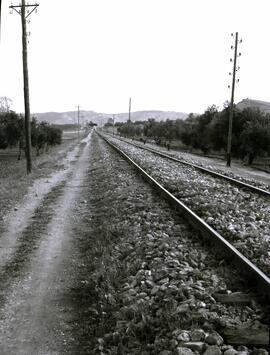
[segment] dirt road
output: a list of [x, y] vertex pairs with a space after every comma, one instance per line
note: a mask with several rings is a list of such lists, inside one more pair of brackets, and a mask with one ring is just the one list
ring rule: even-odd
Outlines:
[[90, 153], [89, 147], [91, 139], [90, 135], [68, 156], [68, 161], [63, 170], [54, 174], [48, 179], [41, 179], [35, 182], [22, 202], [13, 213], [6, 216], [3, 228], [4, 232], [1, 236], [0, 257], [0, 353], [9, 355], [16, 354], [52, 354], [65, 353], [65, 348], [72, 340], [72, 336], [69, 332], [69, 320], [70, 312], [65, 306], [63, 295], [71, 286], [70, 271], [76, 272], [75, 267], [78, 263], [72, 251], [73, 236], [70, 231], [72, 224], [79, 223], [78, 213], [80, 205], [84, 205], [85, 201], [81, 193], [81, 187], [84, 183], [89, 167], [88, 161]]

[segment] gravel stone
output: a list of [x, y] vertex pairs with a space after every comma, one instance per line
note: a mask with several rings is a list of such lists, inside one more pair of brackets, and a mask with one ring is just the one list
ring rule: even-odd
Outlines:
[[[104, 353], [114, 354], [118, 352], [136, 354], [141, 354], [145, 348], [149, 355], [159, 354], [163, 351], [170, 351], [174, 354], [190, 355], [205, 350], [192, 350], [183, 343], [199, 342], [205, 345], [206, 331], [212, 334], [219, 327], [234, 327], [241, 324], [245, 315], [245, 322], [260, 322], [263, 312], [262, 307], [256, 303], [243, 311], [243, 306], [222, 304], [214, 299], [215, 293], [228, 293], [243, 290], [243, 281], [239, 277], [237, 270], [215, 258], [215, 252], [202, 244], [200, 239], [178, 214], [173, 212], [169, 206], [151, 191], [140, 179], [136, 179], [131, 169], [120, 158], [121, 164], [117, 163], [117, 158], [108, 154], [105, 162], [97, 155], [97, 164], [102, 164], [103, 179], [98, 178], [97, 183], [102, 180], [107, 187], [104, 203], [98, 195], [96, 209], [92, 213], [110, 220], [110, 224], [105, 239], [105, 250], [111, 244], [109, 262], [96, 271], [97, 281], [90, 289], [98, 289], [99, 302], [93, 309], [99, 309], [107, 314], [102, 313], [103, 324], [111, 329], [105, 329], [110, 334], [117, 331], [125, 346], [125, 350], [115, 348], [118, 344], [113, 336], [105, 338]], [[223, 340], [219, 335], [216, 340], [209, 343], [208, 355], [220, 355], [221, 351], [217, 344], [222, 344]], [[112, 304], [108, 295], [110, 291], [117, 303]], [[230, 221], [235, 226], [235, 216], [231, 212]], [[104, 186], [99, 194], [104, 198]], [[211, 186], [209, 186], [206, 194], [211, 194]], [[173, 179], [175, 173], [169, 172], [169, 176]], [[112, 273], [113, 283], [108, 279]], [[98, 255], [98, 260], [107, 259]], [[193, 182], [187, 181], [187, 188]], [[100, 218], [96, 218], [99, 227]], [[187, 335], [181, 339], [181, 333]], [[220, 188], [217, 182], [215, 188]], [[191, 190], [186, 190], [187, 196]], [[196, 189], [193, 194], [198, 194]], [[102, 206], [106, 203], [106, 209]], [[198, 329], [194, 329], [194, 323]]]
[[201, 329], [196, 329], [192, 331], [190, 335], [192, 341], [204, 341], [206, 336], [205, 332]]
[[184, 343], [183, 345], [188, 348], [192, 349], [194, 351], [199, 351], [199, 352], [203, 351], [205, 344], [204, 342], [186, 342], [188, 343]]
[[[263, 238], [264, 235], [270, 236], [269, 213], [269, 197], [256, 194], [255, 192], [246, 192], [239, 188], [224, 180], [207, 175], [189, 166], [185, 166], [159, 157], [150, 152], [139, 149], [115, 138], [110, 138], [115, 144], [119, 146], [166, 188], [170, 191], [222, 235], [227, 239], [249, 259], [251, 260], [268, 275], [270, 275], [270, 255], [267, 254], [270, 247], [270, 242], [269, 238]], [[160, 250], [166, 252], [166, 245], [161, 245]], [[267, 190], [267, 186], [262, 184], [262, 187]], [[253, 180], [253, 185], [256, 184]]]
[[223, 343], [223, 339], [218, 333], [214, 332], [215, 333], [212, 333], [206, 336], [205, 341], [207, 344], [212, 345], [222, 345]]
[[177, 355], [193, 355], [194, 353], [191, 349], [184, 347], [177, 347]]
[[238, 353], [235, 349], [231, 348], [232, 349], [227, 349], [224, 353], [224, 355], [236, 355]]
[[183, 342], [189, 342], [190, 338], [189, 332], [185, 331], [181, 332], [177, 337], [177, 340]]
[[267, 355], [269, 354], [267, 350], [265, 349], [255, 349], [252, 351], [252, 355]]
[[220, 349], [217, 345], [211, 345], [213, 346], [209, 346], [203, 354], [204, 355], [221, 355], [222, 353]]

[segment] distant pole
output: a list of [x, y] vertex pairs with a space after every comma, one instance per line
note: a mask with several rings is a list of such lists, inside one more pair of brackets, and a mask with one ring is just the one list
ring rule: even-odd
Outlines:
[[230, 110], [229, 115], [229, 124], [228, 131], [227, 150], [227, 166], [230, 167], [231, 165], [231, 153], [232, 133], [233, 116], [234, 108], [234, 99], [235, 83], [235, 79], [237, 68], [237, 66], [236, 68], [238, 52], [237, 54], [238, 40], [238, 32], [236, 32], [235, 37], [235, 44], [234, 48], [233, 46], [230, 48], [234, 49], [234, 57], [233, 66], [231, 94]]
[[114, 132], [115, 122], [115, 117], [113, 113], [113, 134], [114, 136]]
[[[27, 174], [30, 174], [32, 170], [31, 144], [31, 130], [30, 111], [29, 88], [28, 66], [27, 47], [26, 18], [31, 15], [32, 12], [39, 6], [38, 4], [30, 5], [29, 4], [25, 5], [25, 0], [21, 0], [21, 5], [14, 6], [10, 6], [10, 8], [16, 11], [21, 16], [22, 32], [22, 43], [23, 51], [22, 49], [23, 65], [23, 69], [24, 91], [24, 95], [25, 117], [25, 137], [26, 145], [25, 150], [26, 154], [26, 158]], [[27, 15], [26, 14], [26, 7], [27, 9]], [[29, 7], [32, 11], [28, 10]]]
[[2, 0], [0, 0], [0, 41], [1, 39], [1, 10], [2, 4]]
[[128, 121], [131, 122], [131, 97], [129, 100], [129, 114]]
[[77, 128], [78, 140], [79, 138], [79, 132], [80, 118], [80, 107], [78, 104], [77, 109], [78, 109], [77, 112]]

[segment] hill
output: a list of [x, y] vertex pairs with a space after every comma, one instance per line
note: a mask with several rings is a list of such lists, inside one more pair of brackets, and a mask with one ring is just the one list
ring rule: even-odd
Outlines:
[[[142, 121], [150, 119], [148, 118], [153, 118], [159, 121], [169, 119], [174, 120], [178, 118], [180, 119], [184, 119], [188, 116], [186, 113], [170, 111], [160, 111], [151, 110], [147, 111], [137, 111], [131, 113], [131, 121]], [[69, 112], [56, 112], [36, 113], [32, 115], [40, 121], [46, 121], [50, 123], [57, 124], [77, 124], [78, 115], [77, 111], [71, 111]], [[113, 117], [113, 114], [99, 113], [92, 111], [80, 111], [80, 121], [82, 122], [91, 121], [96, 124], [101, 125], [105, 124], [108, 120], [108, 119]], [[117, 113], [119, 114], [114, 114], [115, 122], [122, 122], [127, 121], [128, 117], [128, 113]]]
[[242, 110], [242, 109], [250, 107], [251, 108], [258, 108], [262, 111], [266, 113], [270, 113], [270, 103], [268, 102], [257, 100], [248, 99], [244, 99], [241, 101], [236, 105], [237, 107], [238, 108]]

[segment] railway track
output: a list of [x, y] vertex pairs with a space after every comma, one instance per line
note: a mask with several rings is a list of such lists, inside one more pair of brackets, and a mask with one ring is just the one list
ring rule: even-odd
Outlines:
[[195, 213], [166, 189], [140, 166], [134, 161], [122, 150], [103, 136], [101, 137], [122, 156], [133, 166], [137, 169], [144, 178], [147, 181], [161, 194], [190, 222], [190, 224], [204, 236], [212, 241], [219, 247], [222, 249], [222, 255], [233, 259], [250, 279], [252, 284], [256, 283], [260, 291], [270, 299], [270, 279], [257, 267], [216, 231], [212, 228], [202, 219]]
[[[218, 328], [227, 341], [231, 340], [233, 344], [245, 344], [251, 346], [255, 344], [265, 346], [269, 340], [265, 327], [263, 331], [260, 327], [253, 329], [251, 325], [245, 326], [244, 330], [235, 325], [233, 330], [224, 326], [229, 307], [229, 312], [241, 314], [252, 308], [246, 306], [250, 301], [250, 297], [267, 306], [270, 295], [270, 280], [254, 265], [241, 254], [223, 238], [163, 187], [120, 149], [105, 138], [106, 142], [131, 165], [157, 190], [159, 195], [163, 195], [173, 207], [173, 209], [179, 211], [199, 233], [212, 241], [218, 247], [211, 250], [209, 243], [204, 244], [197, 236], [196, 232], [183, 232], [180, 239], [174, 235], [176, 229], [169, 217], [168, 230], [163, 242], [158, 238], [163, 234], [156, 230], [156, 225], [151, 216], [160, 216], [163, 220], [168, 218], [165, 212], [157, 212], [154, 203], [149, 210], [149, 202], [146, 198], [145, 208], [139, 207], [140, 211], [146, 210], [150, 220], [147, 224], [150, 229], [145, 237], [144, 232], [136, 234], [136, 242], [130, 247], [128, 240], [126, 253], [122, 248], [127, 260], [130, 264], [130, 259], [135, 258], [137, 265], [143, 265], [135, 272], [137, 276], [131, 276], [125, 286], [123, 292], [127, 298], [124, 302], [125, 312], [134, 312], [137, 302], [143, 302], [151, 304], [150, 309], [155, 309], [155, 302], [163, 303], [166, 309], [165, 303], [178, 304], [176, 314], [170, 316], [174, 319], [178, 311], [183, 313], [183, 317], [188, 314], [196, 318], [195, 323], [202, 321], [200, 312], [209, 312], [210, 319], [213, 314], [208, 302], [214, 302], [213, 309], [218, 310]], [[197, 251], [203, 246], [208, 255], [204, 260], [206, 264], [223, 268], [226, 282], [239, 285], [232, 292], [226, 289], [216, 294], [214, 290], [215, 286], [204, 295], [209, 298], [206, 305], [202, 295], [195, 296], [191, 293], [186, 301], [182, 299], [179, 304], [172, 291], [173, 289], [177, 293], [178, 287], [185, 287], [196, 292], [203, 289], [199, 275], [206, 275], [205, 265], [201, 271], [182, 260], [184, 255], [198, 261], [200, 257], [193, 258]], [[192, 332], [174, 330], [172, 337], [178, 337], [179, 346], [194, 347], [189, 342]], [[137, 191], [141, 196], [145, 193], [144, 188], [138, 186], [134, 179], [131, 185], [132, 191]], [[137, 251], [137, 242], [147, 260], [141, 260], [141, 251]], [[239, 271], [240, 267], [244, 276], [245, 281], [250, 280], [243, 288], [243, 280]], [[202, 343], [193, 345], [198, 351], [202, 354]], [[207, 278], [210, 282], [216, 278], [209, 273]], [[163, 267], [168, 267], [169, 272], [162, 274]], [[131, 197], [124, 197], [124, 201], [132, 202]], [[161, 273], [156, 282], [155, 272]], [[136, 212], [131, 221], [137, 221]], [[119, 318], [119, 324], [127, 322]], [[118, 161], [117, 156], [109, 158]], [[183, 281], [183, 275], [187, 276], [186, 281]], [[129, 232], [128, 239], [133, 239]], [[193, 245], [193, 238], [198, 239]], [[181, 286], [176, 286], [180, 279]], [[178, 259], [179, 250], [182, 256]], [[117, 250], [122, 250], [120, 245]], [[130, 302], [135, 302], [132, 307]], [[162, 314], [160, 308], [158, 314]], [[185, 234], [190, 236], [186, 239]], [[234, 268], [237, 263], [238, 269]], [[201, 307], [206, 307], [203, 311]], [[149, 316], [144, 315], [145, 319]], [[264, 298], [260, 299], [263, 294]], [[233, 310], [235, 306], [237, 310]]]
[[204, 173], [217, 178], [223, 179], [226, 181], [230, 182], [230, 183], [239, 187], [244, 188], [253, 192], [257, 193], [261, 195], [270, 197], [270, 192], [266, 189], [261, 188], [245, 182], [220, 173], [210, 169], [204, 167], [197, 164], [191, 163], [168, 154], [166, 154], [156, 149], [140, 145], [140, 144], [135, 143], [119, 137], [116, 138], [123, 141], [125, 141], [124, 142], [134, 146], [141, 149], [154, 153], [156, 155], [183, 165], [189, 166], [198, 170]]
[[207, 223], [233, 245], [269, 277], [270, 273], [270, 236], [269, 213], [270, 209], [269, 202], [269, 197], [260, 193], [250, 191], [245, 188], [236, 187], [226, 180], [207, 175], [198, 171], [192, 167], [184, 165], [180, 165], [176, 162], [159, 157], [155, 158], [156, 154], [141, 149], [134, 146], [110, 137], [109, 139], [127, 153], [153, 177], [187, 206], [203, 219]]

